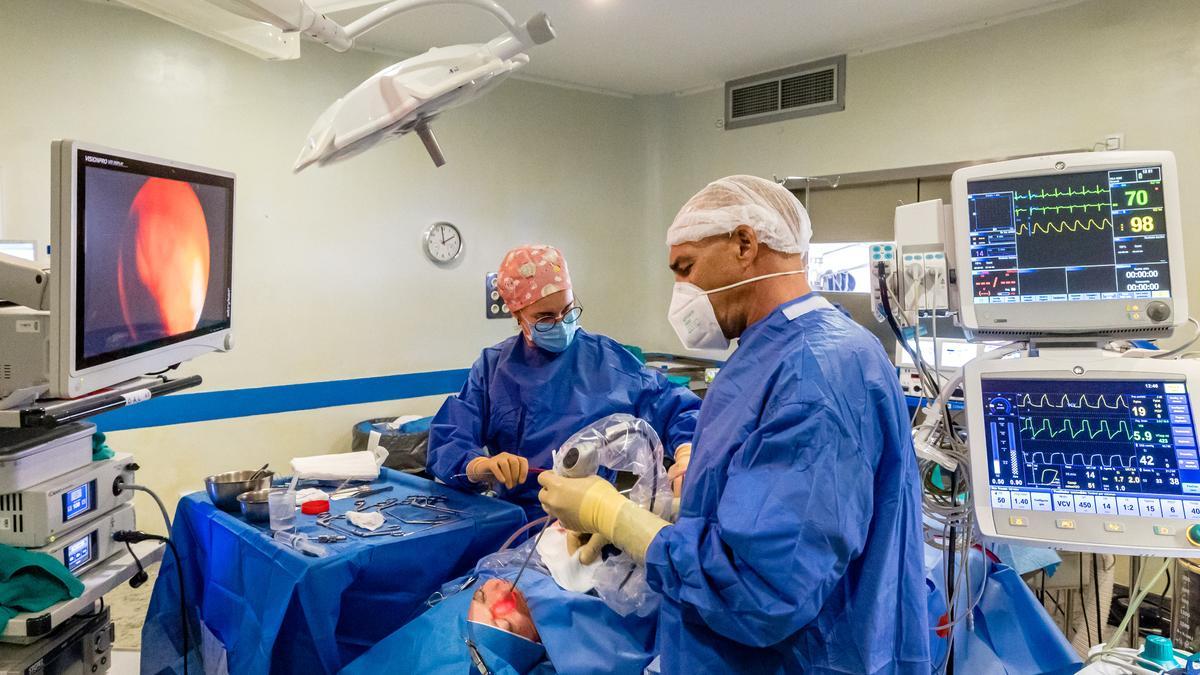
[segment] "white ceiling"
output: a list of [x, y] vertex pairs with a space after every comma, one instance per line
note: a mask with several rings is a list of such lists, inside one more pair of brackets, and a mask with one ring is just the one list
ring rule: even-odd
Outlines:
[[[837, 54], [870, 51], [924, 40], [1082, 1], [1075, 0], [499, 0], [519, 22], [539, 11], [545, 11], [558, 31], [558, 39], [533, 50], [527, 75], [624, 94], [660, 94], [715, 86], [727, 80]], [[360, 45], [408, 55], [441, 45], [486, 41], [503, 30], [494, 17], [473, 7], [435, 6], [404, 13], [359, 39]], [[310, 4], [344, 24], [383, 3], [369, 0], [309, 0]]]

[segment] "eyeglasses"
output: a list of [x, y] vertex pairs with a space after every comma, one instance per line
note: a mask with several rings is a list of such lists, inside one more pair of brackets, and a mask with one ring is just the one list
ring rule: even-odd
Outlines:
[[583, 311], [582, 306], [576, 305], [566, 310], [560, 317], [544, 317], [536, 321], [533, 325], [536, 330], [544, 333], [553, 330], [555, 325], [560, 322], [573, 324], [578, 321]]

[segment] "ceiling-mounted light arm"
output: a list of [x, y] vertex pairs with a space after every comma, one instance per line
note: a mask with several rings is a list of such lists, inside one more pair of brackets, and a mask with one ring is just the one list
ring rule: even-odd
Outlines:
[[352, 41], [396, 15], [409, 10], [430, 6], [451, 4], [472, 6], [489, 12], [499, 20], [507, 31], [487, 44], [498, 59], [507, 60], [533, 47], [554, 39], [555, 34], [545, 13], [536, 14], [523, 24], [518, 24], [504, 8], [492, 0], [397, 0], [378, 8], [347, 25], [344, 29], [345, 36]]
[[492, 0], [395, 0], [376, 9], [345, 26], [345, 34], [352, 40], [381, 24], [396, 14], [422, 7], [446, 4], [455, 4], [475, 6], [492, 14], [512, 33], [518, 33], [522, 29], [505, 9]]
[[354, 40], [400, 13], [427, 6], [454, 4], [471, 6], [484, 10], [496, 17], [508, 32], [488, 44], [500, 59], [508, 59], [530, 47], [552, 40], [555, 34], [544, 14], [539, 13], [524, 24], [518, 24], [510, 14], [494, 0], [395, 0], [372, 11], [344, 27], [311, 8], [305, 0], [207, 0], [213, 4], [249, 19], [269, 24], [283, 31], [302, 33], [338, 52], [348, 51], [353, 45]]
[[320, 13], [314, 10], [303, 0], [209, 0], [207, 1], [237, 15], [274, 26], [286, 32], [298, 32], [306, 35], [338, 52], [348, 51], [353, 45], [353, 40], [346, 35], [342, 26]]
[[314, 164], [324, 165], [356, 155], [382, 141], [416, 131], [437, 167], [443, 165], [445, 159], [429, 125], [442, 112], [475, 99], [487, 92], [512, 73], [529, 63], [528, 50], [555, 39], [555, 32], [545, 13], [538, 13], [519, 26], [494, 0], [395, 0], [345, 26], [344, 35], [351, 42], [372, 28], [404, 11], [433, 5], [462, 4], [484, 9], [500, 20], [506, 30], [485, 44], [466, 44], [435, 48], [381, 70], [330, 106], [315, 122], [293, 167], [298, 172]]

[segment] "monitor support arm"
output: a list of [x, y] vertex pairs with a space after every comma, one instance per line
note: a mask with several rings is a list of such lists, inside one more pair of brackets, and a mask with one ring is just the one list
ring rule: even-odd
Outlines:
[[49, 283], [50, 279], [50, 272], [42, 269], [32, 262], [13, 256], [0, 253], [0, 301], [10, 302], [36, 310], [48, 310], [50, 303]]
[[513, 41], [529, 46], [540, 44], [553, 38], [554, 34], [544, 16], [539, 14], [524, 24], [518, 24], [509, 13], [493, 0], [393, 0], [345, 26], [340, 25], [309, 6], [305, 0], [208, 0], [214, 4], [246, 18], [270, 24], [286, 32], [300, 32], [338, 52], [344, 52], [353, 47], [356, 38], [400, 13], [425, 6], [453, 4], [474, 6], [494, 15], [512, 36]]

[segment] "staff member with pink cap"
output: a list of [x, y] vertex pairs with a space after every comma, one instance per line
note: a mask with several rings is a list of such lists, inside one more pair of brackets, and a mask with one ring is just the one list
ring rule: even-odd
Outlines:
[[[673, 478], [685, 470], [701, 400], [687, 389], [670, 383], [661, 373], [650, 371], [617, 342], [605, 336], [587, 332], [580, 327], [581, 308], [574, 296], [566, 262], [556, 247], [530, 244], [510, 250], [503, 259], [498, 276], [498, 290], [518, 322], [521, 333], [483, 351], [460, 394], [447, 398], [431, 425], [427, 464], [429, 472], [447, 484], [472, 491], [495, 485], [500, 497], [523, 506], [531, 520], [544, 514], [537, 497], [538, 483], [529, 479], [529, 468], [551, 469], [553, 450], [586, 425], [614, 413], [628, 413], [648, 421], [657, 431], [668, 455], [674, 455]], [[588, 557], [599, 552], [600, 542], [589, 542]], [[616, 475], [610, 471], [603, 476], [611, 481]]]

